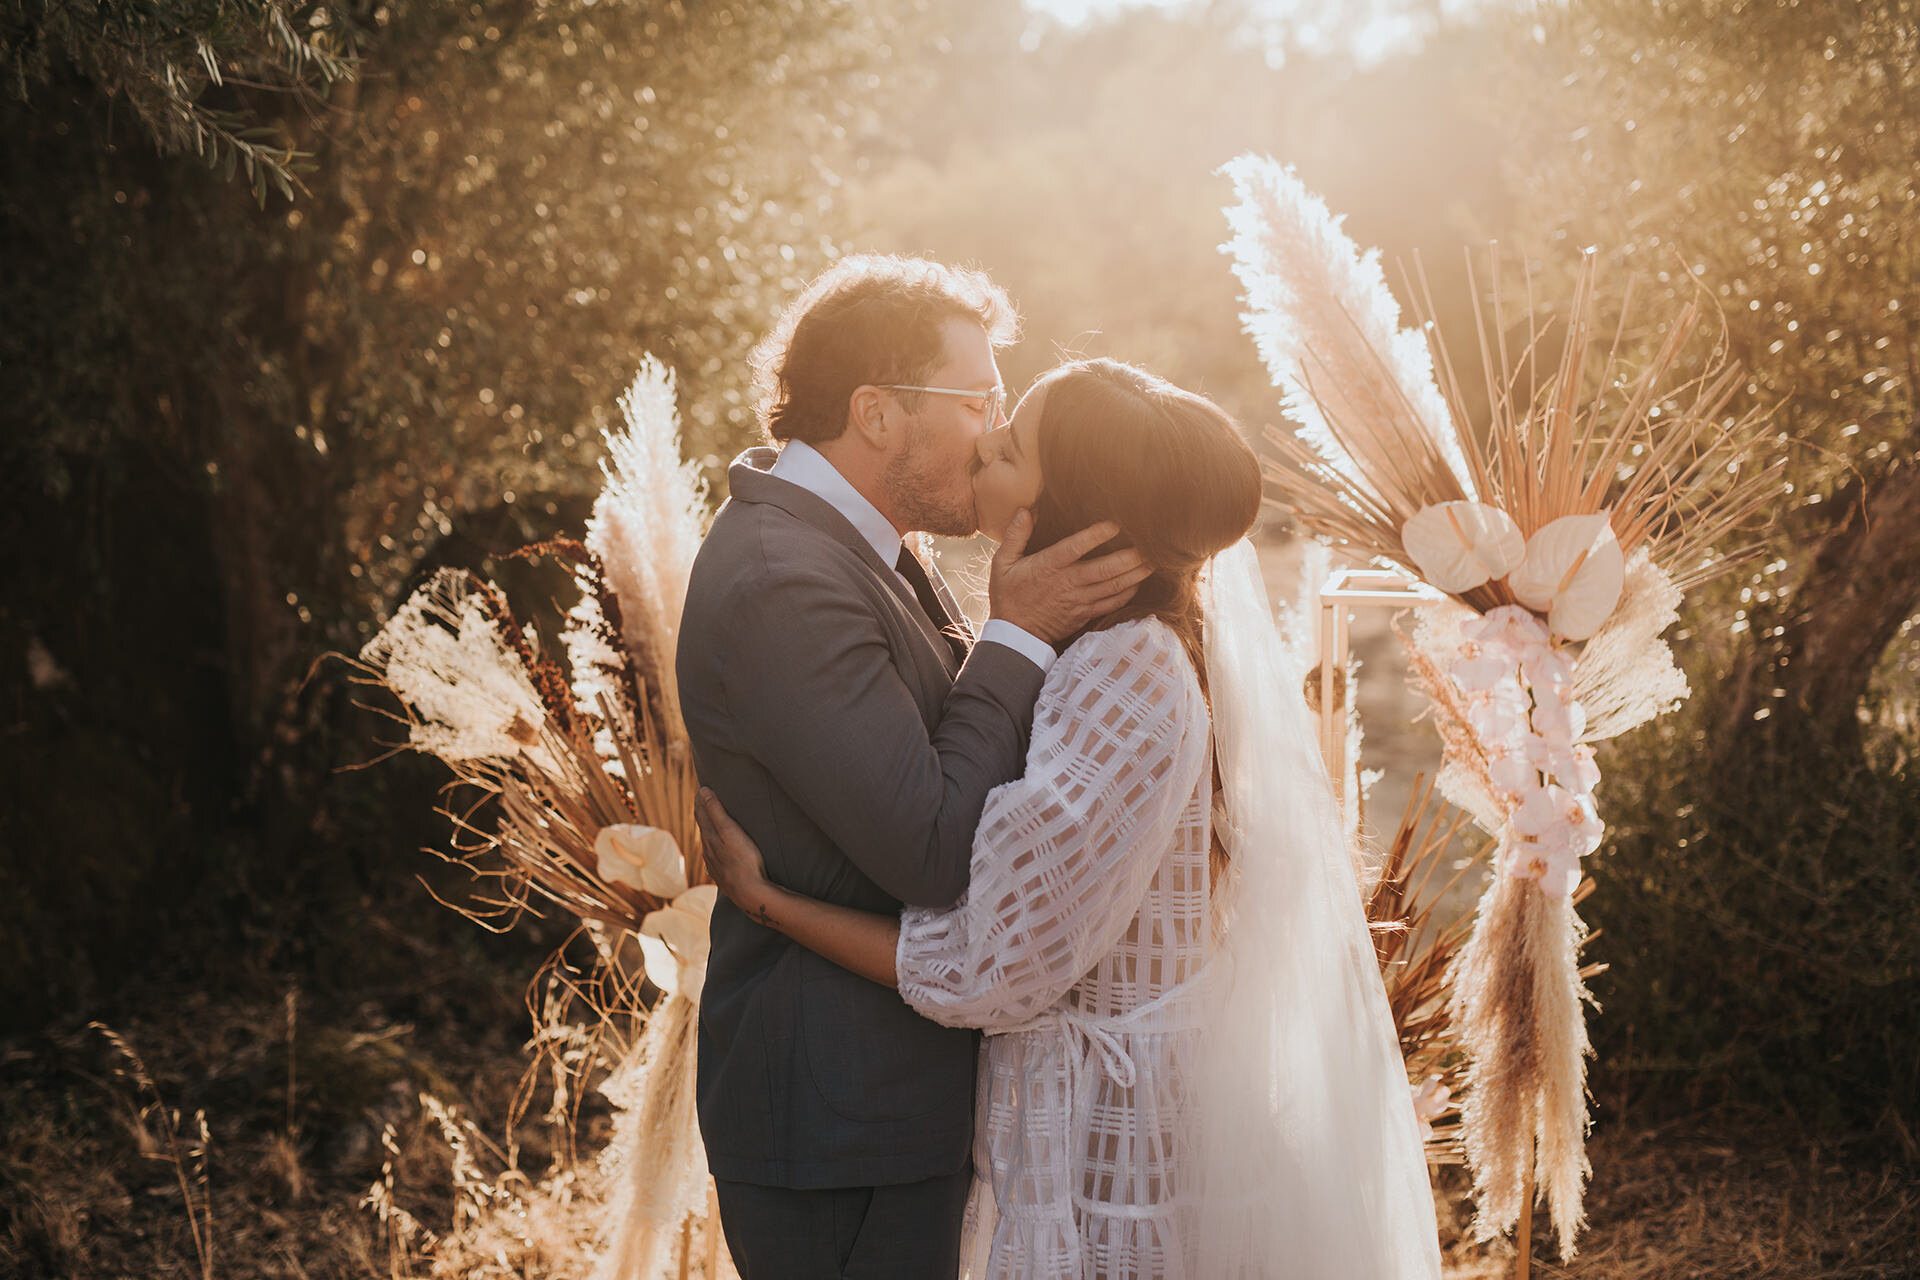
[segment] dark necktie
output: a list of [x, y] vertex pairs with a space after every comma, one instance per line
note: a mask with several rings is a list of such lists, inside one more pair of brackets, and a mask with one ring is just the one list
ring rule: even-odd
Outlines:
[[947, 612], [927, 572], [917, 557], [903, 544], [895, 567], [910, 585], [924, 612], [952, 649], [957, 662], [964, 664], [968, 654], [968, 642], [958, 625]]

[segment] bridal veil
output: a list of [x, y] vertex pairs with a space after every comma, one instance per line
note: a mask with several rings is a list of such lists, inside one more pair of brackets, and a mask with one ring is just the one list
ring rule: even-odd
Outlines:
[[1231, 864], [1218, 890], [1224, 932], [1214, 957], [1196, 1089], [1203, 1150], [1199, 1274], [1211, 1280], [1438, 1280], [1440, 1268], [1433, 1201], [1411, 1093], [1340, 819], [1301, 690], [1302, 672], [1278, 637], [1251, 542], [1244, 541], [1215, 557], [1208, 581], [1205, 657], [1222, 789], [1215, 810]]

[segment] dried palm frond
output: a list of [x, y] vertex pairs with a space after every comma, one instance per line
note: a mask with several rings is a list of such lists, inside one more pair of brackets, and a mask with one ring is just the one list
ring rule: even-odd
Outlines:
[[[1441, 913], [1457, 886], [1486, 863], [1492, 844], [1483, 842], [1462, 856], [1459, 843], [1470, 817], [1437, 801], [1434, 784], [1420, 774], [1386, 853], [1381, 873], [1366, 901], [1367, 914], [1410, 1082], [1434, 1079], [1456, 1098], [1464, 1085], [1466, 1060], [1452, 1036], [1451, 1009], [1446, 990], [1448, 969], [1471, 929], [1470, 915], [1447, 919]], [[1463, 1157], [1457, 1123], [1436, 1122], [1427, 1146], [1430, 1160], [1456, 1163]]]
[[[529, 667], [540, 660], [495, 589], [470, 575], [448, 571], [435, 577], [362, 652], [363, 682], [384, 687], [398, 696], [412, 747], [438, 755], [454, 771], [441, 810], [454, 825], [451, 851], [439, 855], [466, 868], [485, 886], [464, 902], [442, 902], [493, 931], [505, 931], [524, 912], [555, 906], [577, 918], [593, 945], [593, 961], [583, 970], [570, 963], [563, 943], [529, 987], [529, 1009], [535, 1016], [534, 1056], [511, 1105], [514, 1119], [523, 1112], [542, 1073], [553, 1080], [552, 1117], [565, 1119], [570, 1136], [587, 1079], [602, 1063], [622, 1063], [612, 1085], [625, 1160], [665, 1143], [679, 1175], [670, 1205], [626, 1175], [621, 1178], [621, 1208], [614, 1218], [624, 1262], [606, 1274], [625, 1275], [665, 1247], [660, 1222], [680, 1223], [682, 1205], [705, 1194], [706, 1176], [691, 1118], [691, 1000], [679, 992], [657, 1000], [633, 948], [648, 914], [669, 905], [659, 897], [603, 875], [595, 845], [603, 827], [633, 822], [668, 832], [679, 845], [688, 882], [700, 883], [704, 868], [692, 809], [697, 785], [686, 749], [670, 750], [645, 696], [615, 652], [601, 685], [575, 681], [595, 695], [591, 709], [578, 706], [555, 669], [538, 681]], [[571, 1021], [576, 1009], [589, 1015], [583, 1025]]]
[[[494, 887], [455, 909], [495, 930], [507, 928], [520, 913], [547, 903], [609, 930], [637, 930], [646, 914], [664, 905], [659, 898], [600, 875], [594, 844], [603, 826], [637, 822], [669, 832], [682, 849], [690, 882], [697, 882], [702, 866], [693, 811], [696, 784], [687, 752], [670, 750], [642, 695], [636, 707], [602, 689], [590, 713], [574, 704], [563, 679], [544, 679], [551, 702], [543, 701], [528, 664], [540, 662], [494, 588], [463, 571], [445, 570], [415, 594], [361, 653], [362, 682], [387, 688], [402, 705], [396, 719], [409, 726], [409, 747], [440, 757], [454, 772], [441, 810], [455, 826], [451, 858]], [[609, 769], [594, 738], [604, 736], [620, 769]]]

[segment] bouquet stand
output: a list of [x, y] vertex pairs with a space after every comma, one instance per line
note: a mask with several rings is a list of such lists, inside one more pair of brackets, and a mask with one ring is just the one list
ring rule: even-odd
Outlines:
[[1351, 691], [1346, 689], [1350, 649], [1350, 609], [1355, 606], [1401, 608], [1440, 598], [1440, 593], [1403, 573], [1392, 570], [1345, 568], [1333, 571], [1319, 592], [1319, 656], [1318, 669], [1320, 747], [1337, 800], [1344, 806], [1347, 796], [1347, 778], [1353, 762], [1348, 760], [1348, 705]]

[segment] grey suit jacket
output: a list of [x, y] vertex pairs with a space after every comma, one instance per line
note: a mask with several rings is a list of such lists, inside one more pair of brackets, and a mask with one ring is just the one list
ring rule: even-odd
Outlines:
[[[717, 516], [693, 567], [676, 656], [680, 698], [700, 777], [761, 847], [775, 882], [824, 900], [875, 912], [951, 905], [967, 886], [972, 839], [988, 790], [1021, 774], [1041, 672], [1030, 660], [999, 644], [976, 645], [962, 668], [899, 576], [826, 500], [768, 473], [777, 453], [762, 448], [744, 453], [730, 468], [731, 499]], [[712, 1172], [722, 1179], [793, 1188], [882, 1185], [953, 1173], [970, 1157], [977, 1034], [923, 1020], [892, 991], [848, 972], [751, 921], [722, 897], [713, 917], [711, 957], [699, 1015], [698, 1110]]]

